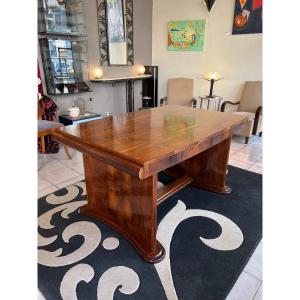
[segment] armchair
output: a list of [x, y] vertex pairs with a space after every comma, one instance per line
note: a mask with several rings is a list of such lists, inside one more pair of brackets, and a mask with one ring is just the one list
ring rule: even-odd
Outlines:
[[175, 78], [173, 79], [169, 79], [168, 81], [167, 92], [167, 97], [162, 98], [160, 101], [160, 106], [170, 104], [174, 105], [191, 106], [192, 102], [195, 98], [193, 98], [194, 81], [193, 79], [181, 78]]
[[237, 106], [237, 110], [234, 114], [249, 114], [250, 116], [247, 125], [235, 134], [245, 137], [245, 144], [248, 144], [249, 138], [253, 135], [257, 135], [262, 136], [262, 81], [247, 81], [244, 86], [241, 98], [239, 102], [226, 101], [221, 105], [221, 110], [223, 113], [228, 105], [232, 105]]

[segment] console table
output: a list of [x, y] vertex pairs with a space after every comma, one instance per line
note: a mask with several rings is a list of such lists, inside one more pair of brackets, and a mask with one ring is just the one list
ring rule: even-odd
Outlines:
[[145, 74], [145, 75], [134, 76], [118, 77], [105, 77], [98, 79], [92, 79], [91, 82], [100, 83], [111, 83], [113, 84], [119, 82], [126, 82], [126, 111], [129, 112], [133, 112], [134, 110], [134, 85], [135, 81], [140, 80], [148, 79], [152, 77], [152, 75]]
[[[80, 213], [100, 220], [113, 228], [127, 238], [145, 260], [152, 262], [157, 262], [164, 258], [165, 251], [162, 245], [156, 240], [157, 222], [157, 206], [175, 193], [189, 184], [199, 188], [218, 193], [230, 193], [231, 189], [225, 185], [226, 179], [227, 167], [232, 134], [248, 122], [248, 116], [194, 109], [190, 107], [168, 105], [95, 121], [56, 129], [53, 135], [55, 139], [83, 153], [84, 166], [88, 201], [87, 205], [80, 209]], [[157, 191], [157, 175], [163, 170], [173, 177], [174, 181]]]

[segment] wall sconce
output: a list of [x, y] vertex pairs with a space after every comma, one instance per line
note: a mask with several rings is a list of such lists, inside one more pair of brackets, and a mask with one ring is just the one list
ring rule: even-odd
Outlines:
[[95, 71], [95, 79], [101, 79], [103, 75], [103, 70], [100, 68], [96, 68]]
[[139, 66], [137, 69], [138, 75], [144, 75], [144, 74], [146, 70], [144, 66]]
[[210, 93], [208, 97], [213, 97], [213, 90], [214, 82], [223, 79], [222, 75], [218, 74], [220, 73], [214, 72], [210, 72], [206, 74], [203, 78], [211, 82], [210, 89]]

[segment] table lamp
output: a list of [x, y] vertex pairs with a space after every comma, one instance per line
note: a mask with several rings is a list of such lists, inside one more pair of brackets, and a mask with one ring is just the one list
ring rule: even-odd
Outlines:
[[101, 79], [103, 75], [103, 70], [100, 68], [96, 68], [95, 71], [95, 79]]
[[140, 75], [144, 75], [144, 74], [146, 70], [144, 66], [138, 66], [137, 71], [139, 76]]
[[210, 92], [208, 97], [213, 97], [213, 90], [214, 82], [223, 79], [222, 75], [218, 74], [220, 73], [214, 72], [210, 72], [206, 74], [203, 78], [211, 82], [210, 88]]

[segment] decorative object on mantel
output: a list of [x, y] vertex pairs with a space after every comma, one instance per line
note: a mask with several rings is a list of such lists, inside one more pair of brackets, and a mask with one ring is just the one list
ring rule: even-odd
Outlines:
[[[97, 9], [98, 29], [99, 39], [100, 61], [101, 59], [100, 65], [105, 66], [116, 65], [115, 59], [111, 59], [114, 57], [110, 57], [110, 48], [115, 48], [116, 43], [109, 43], [108, 38], [108, 27], [112, 26], [111, 21], [109, 25], [108, 23], [109, 21], [107, 15], [108, 12], [107, 7], [111, 1], [103, 0], [97, 0]], [[120, 23], [126, 23], [125, 38], [127, 57], [127, 62], [125, 65], [133, 66], [134, 64], [133, 27], [133, 0], [118, 0], [122, 2], [125, 7], [124, 12], [124, 21]], [[122, 62], [122, 64], [118, 63], [117, 65], [124, 65]]]
[[235, 7], [233, 24], [232, 35], [241, 34], [262, 33], [262, 14], [263, 0], [236, 0]]
[[145, 74], [146, 69], [145, 68], [144, 66], [138, 66], [137, 71], [138, 75], [142, 75]]
[[206, 74], [203, 78], [209, 81], [210, 81], [211, 85], [210, 83], [210, 92], [208, 96], [210, 98], [214, 97], [213, 96], [213, 90], [214, 82], [223, 79], [223, 77], [217, 72], [210, 72]]
[[215, 0], [205, 0], [204, 3], [206, 6], [209, 12], [210, 12], [215, 2]]
[[101, 79], [102, 78], [104, 73], [102, 69], [100, 68], [96, 68], [95, 73], [95, 79]]
[[203, 51], [204, 45], [204, 41], [206, 21], [204, 20], [191, 20], [187, 21], [170, 21], [168, 24], [168, 51]]

